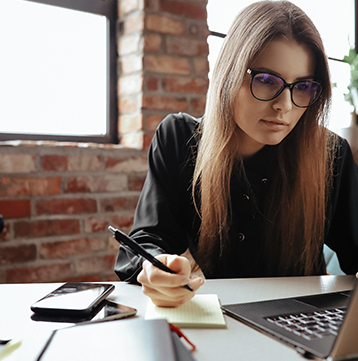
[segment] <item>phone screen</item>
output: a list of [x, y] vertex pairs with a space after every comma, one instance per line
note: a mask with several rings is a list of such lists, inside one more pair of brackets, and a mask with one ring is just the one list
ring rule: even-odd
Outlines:
[[114, 286], [109, 284], [72, 283], [67, 283], [47, 295], [43, 298], [32, 305], [31, 308], [34, 312], [64, 312], [68, 311], [73, 312], [89, 312], [105, 298], [109, 294], [114, 290]]
[[90, 320], [91, 322], [107, 320], [111, 320], [128, 317], [133, 316], [137, 313], [137, 310], [131, 307], [130, 307], [113, 302], [111, 301], [106, 300], [102, 301], [104, 304], [103, 308]]

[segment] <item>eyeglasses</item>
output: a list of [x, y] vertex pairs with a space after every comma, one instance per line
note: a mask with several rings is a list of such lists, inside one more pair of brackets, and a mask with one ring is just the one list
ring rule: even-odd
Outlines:
[[269, 101], [274, 99], [280, 95], [287, 86], [290, 89], [291, 99], [294, 105], [301, 108], [305, 108], [313, 104], [319, 97], [322, 91], [322, 87], [319, 82], [310, 80], [297, 81], [293, 83], [289, 84], [280, 76], [265, 72], [248, 69], [247, 73], [251, 75], [250, 89], [253, 96], [260, 101]]

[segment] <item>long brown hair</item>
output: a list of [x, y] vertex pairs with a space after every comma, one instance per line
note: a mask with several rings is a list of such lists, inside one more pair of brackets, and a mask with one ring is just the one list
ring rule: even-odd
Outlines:
[[331, 138], [325, 126], [326, 117], [330, 103], [331, 90], [327, 60], [319, 33], [307, 15], [298, 7], [287, 1], [262, 1], [250, 5], [237, 16], [226, 37], [213, 71], [208, 93], [205, 113], [199, 129], [200, 140], [192, 190], [197, 210], [201, 218], [201, 224], [198, 248], [194, 256], [202, 270], [210, 270], [216, 257], [220, 257], [227, 242], [228, 232], [231, 222], [230, 184], [233, 167], [242, 161], [235, 138], [237, 127], [233, 116], [234, 103], [238, 90], [242, 84], [248, 65], [269, 41], [276, 38], [285, 38], [302, 44], [310, 50], [316, 61], [315, 78], [321, 82], [323, 91], [318, 101], [307, 109], [292, 132], [277, 146], [278, 152], [277, 171], [270, 187], [269, 203], [265, 212], [266, 226], [265, 231], [268, 275], [309, 275], [317, 273], [320, 267], [318, 263], [324, 240], [326, 197], [329, 191], [332, 168], [332, 158], [333, 146], [328, 144]]

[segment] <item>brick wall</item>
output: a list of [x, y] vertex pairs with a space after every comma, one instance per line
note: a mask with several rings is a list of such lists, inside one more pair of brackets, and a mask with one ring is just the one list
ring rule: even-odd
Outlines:
[[146, 152], [112, 146], [110, 150], [92, 146], [85, 148], [60, 146], [55, 144], [51, 146], [9, 146], [0, 148], [0, 210], [5, 219], [5, 229], [0, 235], [0, 283], [62, 281], [67, 280], [80, 281], [98, 281], [115, 280], [113, 266], [118, 245], [107, 230], [109, 223], [128, 232], [133, 220], [133, 214], [145, 176], [147, 168]]
[[204, 110], [206, 93], [208, 85], [208, 49], [207, 38], [208, 34], [206, 6], [207, 0], [189, 0], [185, 1], [171, 0], [149, 0], [145, 1], [128, 0], [119, 2], [120, 34], [118, 45], [119, 65], [121, 76], [118, 86], [120, 115], [119, 120], [119, 126], [121, 137], [121, 144], [128, 146], [140, 148], [147, 148], [158, 124], [168, 112], [187, 112], [195, 116], [201, 116]]
[[132, 224], [134, 211], [147, 170], [146, 153], [156, 127], [164, 116], [171, 112], [184, 111], [199, 117], [203, 112], [208, 81], [206, 0], [118, 0], [118, 93], [120, 145], [105, 145], [45, 142], [0, 142], [0, 213], [5, 217], [5, 229], [0, 235], [0, 283], [76, 281], [102, 281], [117, 280], [113, 268], [118, 246], [107, 229], [109, 224], [128, 232]]

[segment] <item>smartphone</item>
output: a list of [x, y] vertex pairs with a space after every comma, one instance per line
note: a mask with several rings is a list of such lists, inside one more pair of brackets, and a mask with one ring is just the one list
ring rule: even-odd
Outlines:
[[31, 306], [31, 310], [37, 314], [58, 315], [77, 317], [89, 316], [93, 311], [115, 288], [113, 284], [87, 283], [65, 283], [65, 284], [56, 289], [39, 300], [32, 305]]
[[57, 322], [64, 323], [69, 323], [73, 324], [98, 322], [107, 321], [130, 317], [135, 316], [138, 311], [134, 308], [127, 306], [105, 299], [98, 306], [94, 308], [90, 314], [86, 315], [71, 315], [51, 313], [43, 314], [34, 313], [31, 317], [32, 320], [37, 321]]

